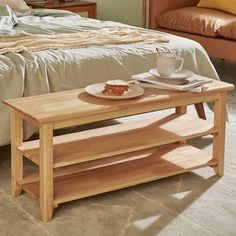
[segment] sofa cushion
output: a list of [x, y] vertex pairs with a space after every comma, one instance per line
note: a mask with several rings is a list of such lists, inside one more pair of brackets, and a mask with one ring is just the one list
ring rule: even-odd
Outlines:
[[215, 9], [221, 10], [236, 15], [236, 0], [200, 0], [198, 4], [196, 5], [199, 7], [201, 7]]
[[236, 18], [234, 15], [221, 11], [210, 9], [201, 8], [195, 7], [186, 7], [165, 12], [159, 15], [157, 19], [157, 22], [160, 27], [177, 31], [180, 31], [208, 36], [213, 37], [219, 37], [218, 30], [222, 25], [231, 20]]
[[227, 23], [221, 27], [220, 27], [219, 31], [218, 31], [221, 36], [227, 38], [231, 39], [236, 40], [236, 19]]

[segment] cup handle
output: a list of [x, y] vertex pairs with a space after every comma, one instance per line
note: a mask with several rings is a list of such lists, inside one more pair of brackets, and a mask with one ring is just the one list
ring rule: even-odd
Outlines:
[[179, 62], [180, 62], [180, 66], [174, 71], [177, 72], [181, 70], [183, 66], [184, 60], [183, 58], [176, 58], [176, 61]]

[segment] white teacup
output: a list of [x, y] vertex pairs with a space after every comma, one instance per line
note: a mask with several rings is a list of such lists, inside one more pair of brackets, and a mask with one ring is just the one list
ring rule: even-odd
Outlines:
[[[172, 75], [172, 74], [177, 72], [181, 70], [184, 62], [184, 59], [179, 57], [174, 53], [158, 53], [156, 59], [156, 67], [157, 71], [160, 76], [165, 76], [167, 77]], [[179, 65], [176, 69], [176, 67], [179, 63]]]

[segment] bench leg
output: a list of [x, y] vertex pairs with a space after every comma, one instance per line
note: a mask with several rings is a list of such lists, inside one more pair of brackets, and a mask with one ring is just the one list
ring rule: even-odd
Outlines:
[[186, 114], [187, 112], [187, 105], [183, 105], [183, 106], [176, 107], [175, 109], [175, 113], [178, 114]]
[[213, 139], [213, 158], [217, 160], [217, 164], [214, 168], [215, 173], [220, 176], [224, 176], [224, 162], [225, 142], [225, 134], [226, 114], [226, 102], [227, 96], [226, 92], [223, 92], [215, 103], [214, 108], [214, 126], [219, 128], [217, 129], [219, 129], [218, 133], [214, 134]]
[[22, 119], [18, 116], [16, 111], [12, 109], [11, 114], [11, 175], [12, 195], [14, 197], [16, 197], [20, 195], [22, 191], [21, 185], [19, 185], [19, 181], [23, 180], [23, 158], [22, 153], [16, 148], [22, 145], [23, 141], [23, 123]]
[[200, 118], [206, 120], [206, 117], [204, 108], [203, 103], [198, 103], [194, 104], [195, 106], [195, 108], [199, 117]]
[[[175, 109], [175, 113], [178, 114], [186, 114], [187, 112], [187, 105], [183, 105], [183, 106], [176, 107]], [[181, 140], [183, 141], [177, 142], [180, 144], [186, 144], [186, 140]]]
[[53, 124], [49, 123], [50, 124], [44, 124], [40, 125], [39, 129], [40, 139], [40, 194], [40, 206], [41, 218], [43, 222], [48, 222], [51, 220], [53, 212]]
[[[194, 104], [196, 110], [199, 117], [200, 118], [205, 119], [206, 121], [206, 117], [204, 108], [203, 103], [198, 103]], [[176, 107], [176, 114], [185, 114], [187, 111], [187, 105], [185, 106]]]

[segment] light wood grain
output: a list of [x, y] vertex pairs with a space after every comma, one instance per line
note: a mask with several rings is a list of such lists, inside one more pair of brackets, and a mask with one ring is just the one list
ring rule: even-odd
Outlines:
[[184, 106], [180, 106], [176, 107], [176, 114], [186, 114], [187, 112], [187, 106], [186, 105]]
[[[199, 118], [205, 119], [206, 121], [206, 117], [204, 108], [203, 103], [198, 103], [194, 104], [194, 105]], [[187, 106], [179, 106], [181, 107], [176, 107], [176, 113], [179, 114], [183, 114], [187, 113]]]
[[[213, 128], [213, 124], [198, 118], [191, 117], [190, 115], [179, 115], [173, 114], [166, 116], [156, 117], [135, 122], [116, 125], [65, 135], [54, 137], [54, 168], [83, 162], [92, 160], [116, 155], [124, 153], [143, 149], [184, 140], [217, 132], [217, 130]], [[19, 149], [23, 154], [35, 163], [39, 164], [39, 141], [31, 141], [23, 144]]]
[[[144, 107], [144, 105], [134, 104], [134, 106], [133, 107], [130, 103], [129, 107], [123, 106], [118, 106], [117, 108], [118, 110], [106, 112], [104, 113], [96, 113], [96, 115], [92, 115], [78, 118], [74, 118], [62, 119], [54, 122], [54, 129], [68, 127], [73, 125], [77, 125], [86, 124], [98, 121], [111, 119], [123, 117], [149, 112], [165, 109], [170, 108], [174, 108], [180, 106], [181, 106], [181, 104], [187, 105], [195, 103], [202, 101], [202, 98], [198, 97], [199, 98], [188, 98], [180, 100], [177, 100], [165, 102], [161, 102], [153, 103], [153, 101], [148, 102]], [[206, 95], [203, 99], [207, 102], [214, 101], [214, 95]]]
[[[54, 178], [57, 177], [74, 174], [77, 173], [85, 171], [113, 165], [131, 161], [136, 160], [143, 158], [149, 154], [151, 150], [157, 150], [167, 146], [168, 145], [164, 145], [162, 146], [156, 147], [128, 153], [126, 153], [114, 156], [107, 158], [98, 159], [81, 163], [67, 166], [63, 167], [55, 168], [53, 174]], [[23, 180], [18, 183], [22, 184], [26, 184], [36, 182], [40, 180], [39, 175], [38, 173], [35, 173], [25, 176]]]
[[23, 158], [22, 154], [18, 149], [18, 147], [22, 145], [23, 141], [23, 123], [21, 118], [19, 118], [16, 111], [12, 109], [11, 112], [11, 163], [11, 180], [12, 192], [12, 196], [15, 197], [19, 196], [22, 190], [21, 184], [20, 186], [19, 183], [23, 178]]
[[162, 90], [151, 88], [146, 88], [144, 95], [138, 98], [129, 100], [112, 101], [93, 97], [85, 93], [83, 89], [60, 92], [51, 94], [47, 94], [17, 99], [13, 99], [5, 101], [6, 104], [26, 114], [39, 123], [54, 122], [54, 128], [67, 127], [71, 125], [75, 125], [84, 124], [97, 121], [142, 113], [156, 110], [202, 102], [203, 101], [211, 101], [215, 99], [215, 92], [227, 91], [233, 89], [233, 85], [223, 82], [215, 81], [206, 85], [205, 86], [205, 91], [201, 93], [196, 93]]
[[42, 8], [49, 9], [54, 9], [67, 10], [76, 13], [86, 12], [88, 13], [88, 17], [92, 18], [96, 18], [97, 4], [96, 2], [84, 1], [80, 0], [66, 1], [54, 0], [52, 1], [48, 1], [47, 3], [39, 2], [41, 1], [36, 2], [32, 1], [28, 1], [27, 4], [33, 8], [37, 8], [44, 9]]
[[[5, 101], [13, 110], [12, 115], [12, 143], [13, 162], [12, 171], [13, 192], [16, 197], [22, 188], [33, 197], [39, 200], [42, 221], [47, 222], [51, 220], [54, 207], [61, 203], [146, 182], [181, 173], [205, 166], [213, 166], [218, 175], [223, 175], [224, 157], [225, 118], [226, 92], [234, 88], [234, 86], [220, 81], [215, 81], [205, 86], [205, 91], [199, 94], [195, 93], [170, 91], [155, 89], [145, 89], [144, 95], [136, 99], [119, 101], [114, 101], [99, 99], [86, 94], [83, 89], [16, 99]], [[53, 138], [53, 128], [65, 127], [125, 116], [148, 112], [172, 107], [178, 107], [175, 114], [165, 117], [151, 119], [76, 133]], [[216, 101], [214, 125], [207, 121], [184, 114], [186, 105], [210, 101]], [[214, 134], [213, 147], [213, 157], [193, 147], [180, 144], [191, 138], [202, 136], [207, 134]], [[38, 126], [41, 140], [22, 143], [22, 118]], [[39, 175], [30, 176], [23, 179], [22, 153], [30, 159], [39, 165]], [[157, 148], [153, 146], [168, 144]], [[179, 144], [170, 144], [177, 141]]]
[[[54, 203], [56, 205], [65, 202], [98, 194], [119, 189], [146, 182], [186, 172], [190, 170], [206, 166], [214, 165], [216, 162], [207, 154], [198, 149], [191, 146], [179, 146], [181, 147], [175, 145], [156, 150], [151, 148], [142, 158], [132, 161], [92, 170], [81, 173], [81, 172], [67, 176], [59, 177], [54, 179], [54, 196], [55, 194]], [[32, 195], [37, 199], [39, 198], [39, 182], [34, 182], [32, 183], [24, 184], [23, 189]]]
[[220, 176], [224, 176], [224, 163], [225, 143], [225, 133], [226, 113], [226, 103], [227, 95], [224, 91], [224, 93], [220, 93], [219, 99], [215, 102], [214, 109], [214, 126], [218, 128], [219, 132], [215, 133], [213, 139], [213, 156], [217, 161], [217, 165], [214, 169], [216, 174]]
[[[187, 106], [185, 105], [183, 106], [179, 106], [175, 108], [175, 113], [178, 114], [186, 114], [187, 112]], [[179, 143], [180, 144], [186, 144], [187, 142], [187, 141], [185, 138], [184, 140], [180, 140]]]
[[195, 108], [200, 119], [201, 118], [203, 119], [206, 120], [206, 116], [203, 103], [198, 103], [193, 105], [195, 105]]
[[43, 222], [48, 222], [51, 220], [53, 212], [53, 126], [50, 122], [49, 124], [45, 124], [41, 125], [39, 129], [40, 139], [40, 204], [41, 218]]

